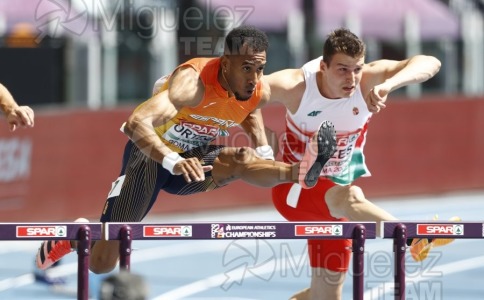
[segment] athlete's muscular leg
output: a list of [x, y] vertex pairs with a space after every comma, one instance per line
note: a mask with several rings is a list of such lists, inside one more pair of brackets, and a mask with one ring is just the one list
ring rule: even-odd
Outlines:
[[[159, 171], [163, 168], [153, 160], [146, 160], [144, 155], [140, 151], [132, 142], [128, 142], [123, 157], [123, 165], [120, 173], [121, 175], [113, 184], [105, 203], [100, 219], [103, 224], [107, 222], [140, 222], [148, 211], [151, 205], [157, 197], [159, 189], [158, 184], [162, 185], [168, 178]], [[91, 245], [90, 266], [91, 271], [98, 274], [110, 272], [116, 267], [119, 259], [119, 241], [113, 240], [108, 241], [104, 240], [93, 241]], [[105, 227], [103, 226], [102, 236], [105, 236]]]
[[265, 160], [257, 156], [252, 148], [244, 147], [227, 147], [223, 149], [215, 160], [213, 165], [212, 176], [216, 184], [220, 186], [227, 184], [235, 180], [240, 179], [254, 185], [262, 187], [272, 187], [278, 184], [286, 182], [298, 182], [298, 165], [292, 165], [281, 162], [269, 160]]
[[[284, 163], [261, 159], [255, 153], [253, 149], [245, 147], [240, 148], [230, 147], [226, 147], [220, 153], [213, 163], [212, 177], [217, 185], [224, 185], [237, 179], [241, 179], [247, 182], [258, 186], [267, 187], [271, 187], [284, 182], [297, 182], [299, 165], [291, 165]], [[107, 273], [115, 268], [119, 258], [119, 241], [102, 241], [95, 241], [92, 250], [90, 260], [90, 270], [95, 273]], [[123, 192], [125, 188], [123, 185]]]
[[100, 240], [94, 242], [91, 248], [90, 263], [89, 269], [94, 273], [99, 274], [107, 273], [113, 270], [116, 266], [119, 259], [119, 253], [120, 241], [112, 241]]
[[325, 198], [327, 205], [332, 216], [338, 218], [346, 217], [351, 221], [372, 221], [377, 222], [377, 235], [380, 235], [380, 221], [388, 221], [397, 220], [394, 216], [377, 206], [365, 198], [363, 191], [357, 186], [347, 185], [349, 186], [342, 186], [336, 185], [327, 191]]
[[312, 267], [311, 270], [312, 274], [311, 279], [311, 285], [309, 289], [305, 289], [297, 293], [290, 297], [290, 300], [342, 300], [342, 291], [346, 273], [344, 272], [337, 272], [329, 270], [325, 268], [316, 268]]
[[342, 299], [342, 293], [343, 285], [346, 273], [342, 272], [337, 272], [333, 271], [323, 268], [312, 268], [311, 285], [309, 295], [309, 299], [314, 300], [335, 300]]
[[[119, 252], [120, 242], [116, 240], [111, 241], [101, 240], [91, 242], [91, 246], [90, 261], [89, 270], [96, 274], [100, 274], [107, 273], [113, 270], [117, 265], [119, 258]], [[71, 245], [73, 248], [77, 248], [77, 241], [71, 241]], [[102, 235], [104, 237], [104, 231]]]

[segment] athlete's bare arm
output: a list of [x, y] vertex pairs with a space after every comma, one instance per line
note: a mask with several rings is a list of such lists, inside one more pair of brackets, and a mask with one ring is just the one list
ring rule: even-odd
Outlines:
[[261, 91], [262, 94], [260, 102], [257, 109], [250, 113], [246, 118], [240, 125], [249, 136], [255, 148], [256, 147], [264, 146], [268, 145], [268, 141], [264, 127], [262, 112], [260, 108], [264, 106], [268, 103], [270, 94], [269, 93], [269, 86], [265, 81], [263, 76], [260, 81], [262, 86]]
[[157, 94], [148, 100], [133, 112], [126, 123], [124, 130], [128, 136], [144, 154], [161, 164], [164, 156], [172, 152], [172, 150], [165, 146], [155, 132], [154, 128], [164, 123], [176, 114], [177, 110], [168, 97], [168, 91], [166, 90]]
[[366, 99], [369, 110], [374, 113], [378, 112], [385, 107], [385, 102], [389, 93], [401, 87], [411, 84], [423, 82], [433, 77], [439, 71], [441, 64], [439, 60], [432, 56], [418, 55], [402, 61], [386, 60], [379, 60], [366, 64], [363, 68], [363, 73], [361, 83], [362, 92]]
[[266, 146], [268, 143], [267, 137], [264, 128], [264, 124], [261, 109], [257, 109], [249, 114], [246, 118], [241, 124], [241, 126], [244, 130], [250, 137], [254, 147]]
[[[203, 96], [203, 86], [198, 79], [198, 73], [193, 69], [189, 67], [177, 70], [172, 76], [168, 90], [163, 91], [157, 94], [147, 101], [132, 113], [127, 122], [124, 131], [141, 151], [150, 158], [161, 164], [163, 163], [163, 159], [173, 151], [164, 144], [156, 134], [154, 128], [163, 124], [172, 118], [177, 114], [178, 110], [185, 106], [195, 106], [200, 102]], [[187, 182], [205, 180], [204, 172], [211, 170], [210, 166], [202, 166], [196, 158], [190, 158], [177, 162], [173, 170], [175, 174], [184, 176]]]
[[284, 105], [291, 113], [295, 113], [299, 107], [300, 102], [304, 93], [305, 87], [305, 82], [302, 70], [300, 69], [287, 69], [275, 72], [269, 75], [265, 76], [265, 80], [268, 84], [270, 88], [270, 102], [278, 102]]

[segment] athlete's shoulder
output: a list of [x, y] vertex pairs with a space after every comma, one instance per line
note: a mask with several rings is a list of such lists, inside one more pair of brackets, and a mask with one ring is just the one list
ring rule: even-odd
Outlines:
[[288, 90], [290, 90], [302, 83], [304, 83], [304, 78], [303, 73], [301, 69], [284, 69], [270, 74], [265, 76], [265, 80], [270, 87], [276, 87]]
[[205, 71], [205, 65], [211, 61], [211, 59], [198, 58], [187, 61], [186, 63], [180, 65], [171, 75], [169, 83], [169, 99], [175, 104], [179, 106], [195, 106], [200, 102], [203, 97], [204, 91], [205, 89], [202, 81]]
[[219, 65], [220, 59], [219, 57], [196, 57], [198, 58], [193, 58], [180, 65], [179, 67], [188, 66], [189, 66], [200, 72], [206, 68], [207, 67], [213, 66], [214, 67]]
[[322, 56], [318, 57], [305, 63], [302, 67], [303, 72], [308, 73], [315, 73], [319, 71], [322, 58]]
[[305, 90], [305, 82], [303, 74], [301, 69], [287, 69], [278, 71], [264, 77], [269, 87], [269, 101], [274, 102], [279, 102], [283, 104], [287, 107], [297, 104], [300, 100]]

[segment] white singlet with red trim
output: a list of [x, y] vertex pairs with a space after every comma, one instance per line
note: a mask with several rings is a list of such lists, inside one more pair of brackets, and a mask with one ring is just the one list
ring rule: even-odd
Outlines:
[[337, 135], [337, 151], [323, 169], [320, 175], [326, 177], [336, 183], [344, 185], [349, 184], [361, 176], [371, 176], [365, 162], [363, 150], [366, 139], [367, 127], [372, 114], [368, 109], [358, 85], [354, 94], [350, 98], [329, 99], [322, 96], [318, 89], [316, 76], [320, 68], [321, 56], [305, 64], [302, 68], [306, 84], [306, 88], [297, 112], [293, 114], [286, 110], [286, 130], [282, 148], [284, 161], [293, 163], [300, 161], [305, 150], [306, 145], [310, 137], [317, 131], [320, 124], [325, 120], [329, 120], [334, 124]]

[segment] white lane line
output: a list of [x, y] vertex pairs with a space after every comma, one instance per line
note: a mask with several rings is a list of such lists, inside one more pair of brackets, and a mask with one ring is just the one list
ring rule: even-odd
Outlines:
[[2, 255], [10, 253], [16, 253], [20, 251], [25, 251], [35, 253], [40, 246], [41, 242], [42, 241], [0, 241], [0, 255]]
[[19, 287], [31, 284], [33, 284], [35, 281], [34, 275], [31, 273], [27, 274], [26, 274], [11, 278], [5, 279], [0, 281], [0, 292], [3, 291], [10, 289]]
[[[286, 269], [289, 266], [281, 267], [278, 263], [275, 269], [272, 264], [266, 264], [266, 266], [257, 268], [257, 275], [250, 272], [245, 272], [245, 269], [241, 272], [235, 272], [231, 271], [229, 276], [227, 272], [219, 273], [201, 280], [196, 281], [172, 290], [152, 299], [153, 300], [174, 300], [181, 299], [212, 288], [221, 287], [229, 280], [234, 283], [240, 282], [245, 279], [266, 273], [275, 272]], [[300, 261], [304, 255], [299, 255], [294, 257], [294, 261]]]
[[[434, 268], [431, 273], [426, 273], [425, 276], [420, 275], [418, 276], [406, 277], [406, 282], [410, 282], [415, 283], [422, 281], [428, 281], [432, 274], [435, 274], [435, 276], [447, 276], [451, 274], [457, 273], [479, 268], [484, 267], [484, 256], [476, 257], [445, 264]], [[381, 284], [365, 292], [364, 297], [365, 299], [376, 300], [381, 296], [388, 293], [393, 292], [394, 288], [394, 281], [390, 281]]]
[[[211, 241], [187, 241], [183, 243], [178, 243], [167, 246], [162, 246], [140, 250], [134, 250], [131, 256], [131, 264], [162, 259], [184, 256], [188, 256], [192, 257], [200, 253], [215, 252], [222, 252], [226, 250], [231, 240], [223, 240], [215, 241], [209, 240]], [[59, 277], [71, 275], [77, 273], [77, 262], [64, 264], [52, 269], [46, 271], [48, 276], [53, 277]], [[191, 243], [188, 248], [186, 243]]]
[[[183, 256], [193, 256], [195, 248], [197, 253], [208, 252], [218, 252], [226, 249], [227, 245], [226, 243], [222, 243], [191, 241], [192, 245], [189, 247], [181, 247], [180, 244], [175, 244], [167, 246], [162, 246], [140, 250], [134, 250], [131, 260], [132, 263], [136, 263], [153, 260]], [[35, 279], [33, 273], [29, 273], [19, 276], [0, 280], [0, 292], [28, 285], [34, 283]], [[77, 261], [75, 262], [63, 264], [55, 268], [49, 269], [46, 272], [48, 277], [56, 277], [69, 276], [77, 273]], [[75, 253], [70, 254], [75, 256]]]
[[[218, 287], [222, 287], [229, 278], [231, 281], [238, 282], [246, 278], [254, 277], [255, 275], [250, 272], [239, 272], [238, 274], [230, 273], [230, 279], [226, 272], [224, 272], [187, 284], [162, 294], [152, 300], [174, 300], [181, 299], [212, 288]], [[436, 268], [431, 272], [437, 276], [444, 276], [469, 270], [484, 267], [484, 256], [480, 256], [478, 257], [462, 260], [446, 264]], [[373, 300], [380, 297], [383, 290], [385, 294], [393, 290], [393, 282], [387, 282], [379, 285], [366, 292], [365, 293], [364, 297]], [[275, 272], [287, 269], [288, 266], [282, 267], [278, 265], [274, 271], [274, 266], [269, 266], [257, 269], [257, 274], [262, 274], [270, 272]], [[412, 276], [412, 278], [407, 278], [407, 282], [412, 282], [414, 283], [425, 280], [429, 280], [429, 273], [424, 276]], [[293, 260], [298, 261], [303, 255], [299, 255]]]

